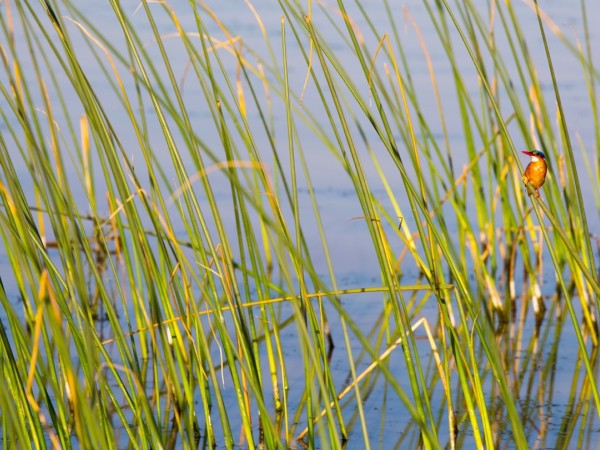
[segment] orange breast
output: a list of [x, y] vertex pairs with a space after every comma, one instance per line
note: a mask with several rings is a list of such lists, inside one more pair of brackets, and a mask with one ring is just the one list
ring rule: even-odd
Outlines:
[[546, 161], [540, 160], [538, 161], [530, 163], [525, 170], [524, 176], [528, 179], [531, 184], [537, 189], [541, 187], [544, 183], [547, 170]]

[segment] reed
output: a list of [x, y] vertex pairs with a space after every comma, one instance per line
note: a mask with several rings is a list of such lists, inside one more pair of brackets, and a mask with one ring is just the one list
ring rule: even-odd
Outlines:
[[[5, 381], [0, 389], [2, 448], [184, 448], [221, 445], [253, 448], [375, 446], [416, 448], [588, 446], [598, 442], [598, 281], [591, 200], [598, 204], [598, 146], [573, 133], [554, 59], [560, 49], [579, 63], [596, 141], [599, 137], [595, 88], [600, 73], [594, 64], [586, 5], [581, 1], [584, 41], [571, 40], [535, 2], [519, 7], [510, 2], [424, 1], [402, 10], [385, 0], [375, 10], [359, 1], [339, 0], [336, 4], [282, 0], [266, 9], [247, 1], [244, 6], [254, 19], [252, 31], [236, 29], [216, 5], [141, 2], [135, 10], [113, 0], [95, 17], [75, 1], [22, 1], [0, 3], [0, 168], [0, 230], [4, 246], [0, 268], [0, 366]], [[540, 148], [549, 156], [550, 170], [541, 199], [529, 198], [521, 181], [520, 148]], [[349, 262], [359, 258], [366, 276], [347, 282]], [[544, 55], [531, 54], [528, 39], [541, 41]], [[351, 241], [339, 238], [351, 230]]]

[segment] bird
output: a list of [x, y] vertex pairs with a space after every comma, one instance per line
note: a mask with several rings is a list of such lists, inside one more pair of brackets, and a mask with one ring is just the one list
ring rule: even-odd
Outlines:
[[[539, 150], [534, 150], [532, 151], [523, 151], [521, 152], [531, 157], [531, 161], [526, 168], [521, 178], [525, 185], [531, 184], [535, 189], [535, 198], [539, 198], [540, 196], [539, 190], [544, 183], [547, 171], [547, 166], [545, 154]], [[527, 192], [530, 197], [532, 192]]]

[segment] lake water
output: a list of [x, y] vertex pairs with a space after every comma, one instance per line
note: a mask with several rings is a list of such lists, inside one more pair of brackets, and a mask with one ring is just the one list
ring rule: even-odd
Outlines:
[[[516, 321], [498, 335], [498, 346], [505, 351], [508, 366], [520, 384], [519, 406], [531, 448], [549, 448], [560, 445], [573, 426], [587, 427], [586, 447], [600, 446], [600, 423], [593, 404], [570, 404], [571, 385], [581, 388], [581, 369], [577, 367], [576, 340], [569, 320], [557, 327], [551, 318], [558, 316], [564, 318], [565, 312], [553, 304], [537, 338], [532, 313], [524, 314], [519, 304]], [[391, 16], [379, 0], [346, 5], [367, 47], [374, 51], [383, 33], [393, 33], [392, 22], [397, 25], [417, 97], [429, 115], [425, 118], [435, 136], [443, 136], [427, 63], [412, 19], [424, 37], [442, 96], [454, 167], [459, 173], [469, 162], [455, 91], [452, 68], [436, 34], [423, 1], [411, 0], [390, 4]], [[299, 129], [304, 150], [340, 288], [347, 289], [375, 286], [381, 283], [377, 257], [372, 246], [359, 244], [368, 236], [362, 210], [351, 181], [335, 157], [308, 126]], [[547, 28], [549, 43], [571, 137], [577, 136], [593, 156], [598, 150], [588, 88], [577, 57]], [[159, 4], [150, 4], [168, 52], [170, 63], [185, 95], [186, 107], [199, 137], [218, 159], [224, 157], [217, 131], [213, 125], [199, 85], [189, 75], [189, 60], [171, 19]], [[376, 448], [411, 448], [418, 445], [418, 434], [406, 408], [390, 392], [384, 379], [374, 379], [363, 406], [374, 430], [367, 440]], [[75, 24], [78, 18], [74, 13], [69, 25], [81, 65], [109, 115], [126, 153], [135, 163], [136, 173], [144, 180], [145, 169], [137, 141], [123, 107]], [[248, 59], [263, 58], [270, 62], [269, 50], [254, 15], [243, 1], [207, 1], [206, 3], [232, 35], [242, 38]], [[549, 104], [553, 102], [551, 80], [532, 5], [519, 1], [512, 4], [523, 28], [524, 36]], [[318, 91], [311, 82], [304, 88], [307, 67], [287, 29], [290, 88], [303, 99], [302, 108], [315, 114], [324, 114]], [[572, 42], [584, 41], [581, 2], [574, 0], [541, 2], [546, 14]], [[363, 332], [378, 331], [377, 319], [384, 314], [380, 294], [342, 296], [342, 304]], [[84, 2], [76, 7], [118, 49], [123, 49], [123, 39], [111, 8], [99, 2]], [[282, 10], [276, 1], [259, 0], [252, 2], [273, 45], [276, 63], [280, 59]], [[362, 73], [351, 51], [315, 3], [314, 24], [322, 30], [332, 30], [329, 44], [346, 68]], [[133, 27], [140, 33], [149, 56], [160, 62], [160, 55], [146, 17], [137, 2], [122, 2]], [[489, 369], [482, 371], [491, 410], [498, 409], [497, 443], [499, 448], [512, 448], [498, 391]], [[68, 86], [68, 78], [58, 66], [41, 69], [55, 74], [69, 108], [68, 118], [58, 111], [56, 120], [63, 129], [68, 121], [77, 122], [84, 109]], [[171, 160], [150, 103], [146, 103], [150, 134], [157, 159], [169, 178], [174, 178]], [[600, 60], [600, 29], [595, 28], [595, 19], [600, 16], [600, 2], [586, 2], [592, 58], [596, 62]], [[463, 77], [473, 97], [480, 91], [477, 74], [454, 32], [455, 57], [464, 63]], [[309, 221], [305, 225], [305, 234], [319, 273], [326, 277], [327, 269], [315, 224]], [[593, 185], [584, 201], [591, 231], [600, 233], [598, 206], [591, 191], [598, 191], [597, 178], [583, 179], [583, 186]], [[283, 164], [287, 164], [285, 111], [280, 101], [274, 101], [273, 127], [277, 132]], [[19, 297], [6, 251], [0, 254], [0, 276], [18, 311]], [[189, 1], [167, 1], [179, 19], [184, 30], [196, 30]], [[433, 327], [438, 322], [438, 309], [433, 297], [425, 303], [426, 294], [415, 294], [414, 301], [424, 303], [416, 317], [425, 317]], [[335, 350], [331, 364], [340, 386], [349, 374], [348, 362], [343, 350]], [[545, 261], [542, 290], [546, 297], [554, 295], [556, 282], [552, 263]], [[15, 125], [19, 119], [10, 113], [5, 97], [0, 97], [0, 108], [8, 111], [0, 121], [0, 131], [10, 148], [7, 124]], [[213, 185], [218, 200], [226, 205], [230, 200], [228, 181], [217, 174]], [[411, 284], [421, 281], [418, 267], [409, 261], [401, 265], [402, 281]], [[393, 191], [402, 192], [404, 188], [392, 162], [382, 168]], [[343, 342], [339, 320], [333, 307], [326, 307], [335, 343]], [[431, 349], [423, 331], [418, 329], [419, 349], [426, 364], [431, 364]], [[310, 209], [309, 187], [301, 177], [298, 191], [300, 207]], [[347, 448], [362, 448], [364, 439], [359, 425], [352, 428]], [[222, 28], [202, 12], [209, 35], [226, 40]], [[394, 210], [383, 185], [371, 192], [388, 212]], [[23, 56], [25, 79], [34, 86], [36, 82], [32, 62]], [[390, 359], [390, 370], [402, 377], [405, 361], [401, 357]], [[469, 431], [459, 433], [459, 444], [466, 449], [476, 445]], [[235, 80], [236, 61], [231, 55], [222, 56], [227, 70]], [[26, 53], [24, 30], [18, 27], [14, 31], [20, 52]], [[373, 35], [358, 6], [367, 9], [379, 35]], [[225, 400], [230, 410], [236, 410], [237, 397], [231, 386]], [[582, 178], [587, 173], [581, 151], [576, 144], [576, 159]], [[433, 405], [444, 396], [439, 382], [430, 392]], [[438, 434], [445, 440], [449, 434], [447, 420], [440, 420]], [[517, 149], [527, 148], [515, 124], [514, 137]], [[14, 161], [17, 169], [27, 173], [25, 161], [15, 152]], [[299, 369], [296, 379], [289, 379], [290, 387], [304, 384], [303, 372]], [[285, 357], [290, 364], [301, 357], [293, 346]], [[377, 142], [375, 133], [366, 121], [363, 126], [370, 142]], [[299, 402], [302, 390], [290, 390], [290, 403]], [[368, 93], [368, 82], [357, 76], [357, 88]], [[499, 52], [508, 52], [506, 41], [498, 32]], [[131, 79], [125, 79], [124, 89], [134, 94], [136, 86]], [[258, 124], [258, 112], [249, 108], [249, 123]], [[367, 176], [378, 179], [376, 167], [366, 164]], [[336, 18], [334, 3], [324, 3], [323, 9]], [[525, 287], [517, 281], [517, 298], [524, 301]], [[157, 63], [156, 79], [167, 78], [167, 72]], [[345, 412], [348, 422], [355, 418], [356, 409], [349, 406]], [[87, 205], [83, 190], [74, 189], [77, 200]], [[291, 342], [297, 341], [291, 326], [283, 335]], [[264, 160], [268, 167], [274, 164], [272, 155], [265, 151]], [[357, 371], [365, 369], [371, 362], [366, 358], [358, 364]], [[416, 223], [408, 215], [403, 218], [413, 231]], [[182, 153], [183, 163], [192, 166], [190, 154]], [[353, 354], [360, 354], [360, 342], [353, 342]], [[384, 153], [383, 145], [374, 144], [373, 152]], [[548, 183], [557, 183], [557, 176], [551, 172]], [[282, 316], [291, 315], [291, 308], [283, 307]], [[59, 102], [53, 90], [48, 93], [53, 102]], [[0, 74], [0, 84], [7, 85], [6, 75]], [[98, 180], [97, 192], [106, 191]], [[473, 2], [486, 9], [488, 2]], [[240, 426], [233, 415], [233, 430]], [[79, 183], [73, 169], [73, 186]], [[0, 319], [4, 324], [6, 316], [0, 311]], [[260, 146], [267, 148], [266, 135]], [[28, 194], [34, 204], [33, 188]], [[400, 208], [408, 210], [406, 199]], [[41, 96], [32, 101], [41, 104]], [[469, 429], [463, 422], [458, 428]], [[591, 82], [596, 87], [598, 75]], [[541, 370], [551, 364], [552, 370]], [[125, 65], [117, 62], [120, 71]]]

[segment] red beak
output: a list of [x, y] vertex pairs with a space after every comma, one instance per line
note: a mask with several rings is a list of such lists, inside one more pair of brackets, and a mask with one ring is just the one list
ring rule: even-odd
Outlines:
[[529, 156], [534, 156], [532, 152], [528, 151], [523, 151], [521, 152]]

